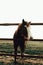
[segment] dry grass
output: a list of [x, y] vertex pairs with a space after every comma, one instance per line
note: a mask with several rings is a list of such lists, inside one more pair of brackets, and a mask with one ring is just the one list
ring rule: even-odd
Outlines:
[[[38, 57], [38, 59], [34, 58], [24, 58], [22, 59], [18, 57], [16, 60], [18, 61], [16, 62], [23, 63], [34, 63], [34, 64], [38, 63], [43, 64], [43, 59], [39, 59]], [[11, 62], [14, 61], [14, 57], [8, 56], [4, 57], [6, 56], [0, 56], [0, 62], [4, 62], [6, 64]]]
[[0, 43], [13, 43], [13, 41], [11, 40], [0, 40]]

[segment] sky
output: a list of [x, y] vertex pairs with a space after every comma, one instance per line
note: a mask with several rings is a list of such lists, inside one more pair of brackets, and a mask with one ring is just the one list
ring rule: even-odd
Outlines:
[[[36, 23], [40, 23], [38, 22], [43, 23], [43, 0], [0, 0], [0, 23], [21, 23], [22, 21], [22, 19], [25, 19], [28, 23], [30, 20], [33, 24], [33, 22]], [[0, 38], [13, 38], [13, 35], [15, 31], [13, 31], [17, 29], [18, 28], [13, 26], [9, 26], [3, 27], [5, 26], [0, 26]], [[43, 27], [43, 26], [31, 26], [31, 33], [34, 39], [35, 38], [43, 38], [43, 29], [42, 31]]]

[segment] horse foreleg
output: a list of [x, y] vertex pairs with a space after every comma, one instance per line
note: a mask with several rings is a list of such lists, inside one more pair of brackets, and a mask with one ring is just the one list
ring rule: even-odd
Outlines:
[[17, 50], [16, 48], [14, 54], [16, 55], [14, 56], [15, 60], [14, 62], [16, 63], [16, 58], [17, 54]]

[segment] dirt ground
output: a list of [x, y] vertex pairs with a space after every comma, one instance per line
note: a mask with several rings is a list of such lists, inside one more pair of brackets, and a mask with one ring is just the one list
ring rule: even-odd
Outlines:
[[[16, 61], [17, 59], [17, 62], [23, 63], [21, 62], [26, 63], [30, 63], [28, 62], [34, 63], [38, 63], [43, 64], [43, 59], [39, 59], [38, 57], [38, 59], [34, 58], [25, 58], [25, 56], [22, 60], [21, 57], [17, 57]], [[2, 62], [6, 63], [6, 64], [11, 62], [14, 61], [14, 57], [12, 56], [13, 57], [9, 56], [0, 56], [0, 62]]]

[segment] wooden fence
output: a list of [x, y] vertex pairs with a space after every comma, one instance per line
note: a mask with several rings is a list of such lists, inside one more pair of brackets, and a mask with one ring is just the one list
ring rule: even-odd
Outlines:
[[[14, 26], [12, 25], [16, 26], [14, 25], [19, 25], [19, 23], [3, 23], [1, 24], [0, 25], [1, 26]], [[23, 55], [24, 57], [35, 58], [43, 58], [43, 56], [33, 56], [27, 55]], [[15, 56], [14, 54], [0, 54], [0, 56], [4, 56], [2, 55], [7, 56]], [[31, 25], [43, 25], [43, 23], [31, 23]], [[43, 39], [33, 39], [30, 41], [43, 41]], [[0, 38], [0, 40], [2, 40], [14, 40], [10, 38], [10, 39], [9, 38], [5, 39], [6, 38]], [[17, 55], [17, 56], [21, 56], [22, 55]], [[27, 39], [27, 41], [28, 41], [28, 40]]]

